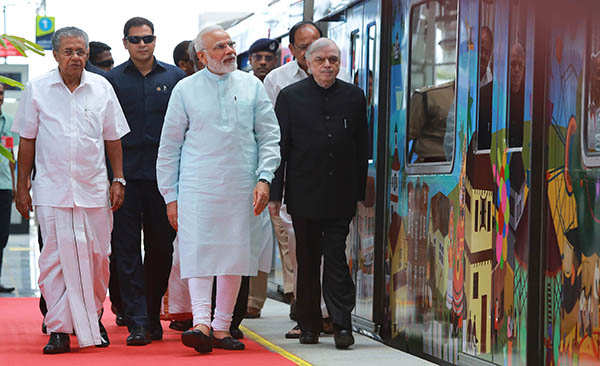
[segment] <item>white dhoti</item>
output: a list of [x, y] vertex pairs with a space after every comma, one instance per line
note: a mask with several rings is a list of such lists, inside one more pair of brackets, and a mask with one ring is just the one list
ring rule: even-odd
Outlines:
[[161, 309], [161, 320], [185, 320], [192, 319], [192, 310], [187, 281], [181, 279], [180, 270], [179, 246], [177, 236], [173, 243], [174, 252], [173, 253], [173, 260], [168, 283], [168, 288], [163, 298]]
[[110, 234], [112, 229], [112, 215], [108, 207], [92, 208], [64, 208], [44, 206], [36, 206], [36, 212], [40, 226], [44, 245], [39, 260], [40, 273], [39, 286], [49, 308], [44, 321], [49, 332], [76, 333], [80, 348], [100, 344], [102, 340], [100, 334], [98, 321], [106, 295], [109, 275]]

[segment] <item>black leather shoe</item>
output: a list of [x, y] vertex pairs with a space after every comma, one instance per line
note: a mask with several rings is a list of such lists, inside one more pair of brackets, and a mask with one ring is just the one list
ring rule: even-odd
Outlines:
[[14, 291], [16, 289], [13, 287], [5, 287], [1, 285], [0, 286], [0, 293], [9, 293]]
[[220, 339], [213, 336], [212, 340], [214, 348], [218, 348], [228, 350], [244, 350], [245, 348], [245, 344], [234, 338], [230, 336], [225, 337]]
[[70, 352], [70, 339], [69, 334], [63, 333], [56, 333], [52, 332], [50, 336], [48, 343], [43, 349], [43, 354], [57, 354]]
[[186, 331], [182, 333], [182, 342], [185, 346], [194, 348], [197, 352], [202, 353], [208, 353], [212, 351], [213, 346], [211, 337], [196, 329], [192, 329]]
[[335, 345], [337, 349], [346, 349], [350, 346], [354, 344], [354, 338], [351, 330], [344, 329], [340, 329], [335, 331], [334, 336]]
[[98, 321], [99, 325], [100, 333], [102, 340], [100, 345], [96, 345], [96, 347], [108, 347], [110, 343], [107, 332], [100, 320]]
[[192, 325], [192, 320], [179, 320], [175, 321], [171, 321], [169, 328], [178, 331], [185, 331], [191, 328], [192, 328], [193, 324]]
[[141, 346], [149, 344], [152, 340], [149, 338], [149, 334], [143, 326], [136, 326], [132, 328], [129, 336], [128, 336], [126, 341], [127, 345], [132, 346]]
[[115, 322], [117, 326], [126, 326], [127, 324], [125, 318], [120, 314], [116, 314], [116, 318]]
[[301, 344], [315, 344], [319, 343], [319, 337], [318, 332], [306, 331], [302, 331], [299, 340]]
[[235, 339], [243, 339], [244, 337], [244, 335], [242, 331], [238, 328], [230, 327], [230, 331], [231, 337], [233, 337]]
[[163, 335], [163, 331], [162, 327], [160, 323], [158, 323], [150, 326], [149, 335], [151, 339], [151, 340], [155, 341], [162, 340]]

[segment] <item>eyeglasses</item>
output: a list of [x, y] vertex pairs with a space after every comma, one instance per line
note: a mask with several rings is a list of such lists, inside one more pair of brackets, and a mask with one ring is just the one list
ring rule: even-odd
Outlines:
[[259, 62], [263, 60], [263, 58], [266, 62], [270, 62], [273, 61], [274, 57], [273, 55], [267, 55], [253, 54], [252, 57], [253, 60]]
[[339, 58], [338, 56], [334, 56], [324, 57], [316, 56], [318, 57], [314, 57], [312, 61], [319, 65], [321, 65], [325, 63], [325, 61], [328, 61], [330, 65], [331, 64], [336, 64], [339, 62]]
[[112, 59], [108, 59], [98, 62], [96, 62], [95, 65], [99, 67], [109, 67], [113, 65], [114, 64], [114, 60]]
[[134, 44], [138, 44], [142, 41], [146, 44], [152, 43], [155, 40], [156, 36], [154, 35], [148, 35], [144, 36], [127, 36], [126, 38], [129, 42]]
[[73, 57], [71, 56], [76, 55], [79, 57], [84, 57], [87, 55], [87, 51], [84, 49], [79, 49], [75, 50], [67, 48], [62, 51], [62, 54], [67, 57]]
[[218, 51], [225, 51], [227, 47], [232, 48], [230, 49], [235, 49], [236, 45], [236, 42], [229, 40], [230, 41], [219, 42], [214, 45], [213, 50]]
[[306, 51], [310, 45], [311, 44], [307, 44], [305, 45], [294, 45], [294, 47], [300, 51]]

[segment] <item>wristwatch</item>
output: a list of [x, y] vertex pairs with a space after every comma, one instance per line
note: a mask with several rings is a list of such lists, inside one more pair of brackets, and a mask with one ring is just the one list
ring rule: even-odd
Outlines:
[[262, 178], [257, 181], [265, 183], [270, 186], [270, 182], [267, 180], [263, 178]]
[[112, 183], [116, 182], [120, 183], [124, 188], [126, 185], [126, 180], [123, 178], [113, 178], [112, 182], [114, 182]]

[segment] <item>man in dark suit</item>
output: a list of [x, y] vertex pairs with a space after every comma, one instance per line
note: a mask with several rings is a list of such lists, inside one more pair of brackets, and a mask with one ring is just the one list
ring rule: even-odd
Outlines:
[[320, 295], [320, 256], [324, 255], [323, 294], [326, 305], [334, 324], [334, 340], [337, 348], [346, 348], [354, 343], [351, 327], [351, 312], [355, 304], [355, 287], [350, 275], [345, 253], [345, 241], [349, 231], [349, 223], [355, 214], [356, 202], [364, 199], [367, 170], [368, 134], [365, 98], [360, 88], [336, 79], [340, 66], [340, 50], [331, 39], [321, 38], [311, 44], [305, 55], [312, 75], [283, 89], [278, 96], [275, 109], [281, 128], [281, 164], [276, 174], [271, 192], [271, 204], [280, 205], [285, 186], [285, 200], [296, 232], [298, 273], [297, 280], [297, 316], [301, 330], [300, 342], [304, 344], [317, 343], [321, 326]]

